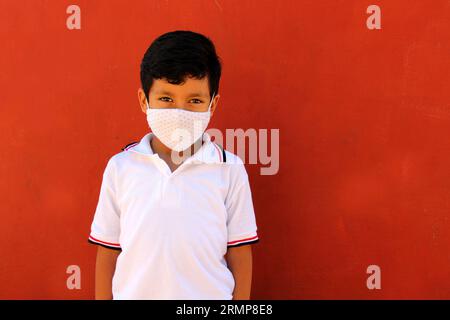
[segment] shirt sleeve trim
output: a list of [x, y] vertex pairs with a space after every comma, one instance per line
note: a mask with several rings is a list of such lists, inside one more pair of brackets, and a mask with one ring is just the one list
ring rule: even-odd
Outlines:
[[248, 238], [241, 239], [239, 240], [231, 241], [226, 244], [229, 246], [233, 246], [238, 245], [243, 243], [247, 243], [257, 241], [259, 240], [258, 235], [255, 235], [255, 236]]
[[100, 240], [95, 238], [91, 235], [90, 234], [88, 241], [95, 244], [99, 244], [109, 248], [121, 249], [120, 244], [116, 243], [113, 243]]
[[228, 248], [233, 247], [237, 247], [245, 245], [254, 244], [259, 242], [259, 239], [256, 239], [254, 240], [242, 242], [235, 244], [231, 245], [227, 245]]

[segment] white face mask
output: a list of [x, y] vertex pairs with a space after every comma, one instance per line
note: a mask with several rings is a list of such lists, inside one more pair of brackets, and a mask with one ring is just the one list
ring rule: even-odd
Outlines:
[[213, 95], [207, 111], [203, 112], [197, 112], [185, 110], [177, 108], [151, 108], [149, 105], [147, 99], [147, 122], [152, 131], [161, 142], [169, 148], [175, 151], [181, 151], [186, 149], [196, 142], [203, 134], [210, 120], [210, 110], [214, 95]]

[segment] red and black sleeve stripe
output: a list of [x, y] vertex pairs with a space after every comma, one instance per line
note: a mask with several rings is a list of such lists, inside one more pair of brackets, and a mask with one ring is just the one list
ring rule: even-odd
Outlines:
[[250, 244], [254, 244], [259, 242], [259, 239], [258, 235], [255, 235], [255, 236], [248, 238], [232, 241], [227, 243], [227, 247], [236, 247]]
[[92, 244], [99, 245], [109, 249], [120, 250], [122, 250], [119, 243], [114, 243], [103, 241], [93, 237], [91, 234], [88, 239], [88, 242]]

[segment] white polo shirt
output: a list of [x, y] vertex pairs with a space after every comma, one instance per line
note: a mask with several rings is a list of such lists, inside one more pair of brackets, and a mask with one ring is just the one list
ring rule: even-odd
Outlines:
[[259, 241], [248, 176], [242, 160], [231, 152], [223, 151], [216, 143], [212, 142], [207, 132], [203, 134], [203, 144], [199, 150], [187, 159], [172, 173], [165, 161], [152, 151], [150, 143], [153, 133], [149, 132], [138, 142], [131, 144], [110, 158], [105, 168], [97, 206], [91, 227], [89, 242], [122, 251], [118, 257], [112, 284], [113, 299], [218, 299], [231, 300], [235, 282], [224, 256], [229, 247], [255, 243]]

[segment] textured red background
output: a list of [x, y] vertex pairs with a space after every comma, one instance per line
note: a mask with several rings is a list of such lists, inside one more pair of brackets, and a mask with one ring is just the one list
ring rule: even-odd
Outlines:
[[[0, 4], [0, 130], [2, 141], [0, 168], [2, 202], [0, 232], [0, 298], [68, 299], [93, 298], [94, 292], [95, 246], [88, 244], [87, 239], [99, 192], [102, 172], [108, 158], [129, 142], [139, 140], [149, 129], [138, 104], [139, 64], [144, 52], [153, 39], [164, 32], [180, 29], [198, 31], [212, 38], [224, 63], [220, 104], [210, 126], [220, 128], [280, 128], [280, 172], [274, 176], [260, 176], [258, 165], [248, 165], [261, 241], [254, 249], [253, 299], [351, 298], [370, 299], [388, 298], [450, 298], [450, 139], [449, 28], [450, 2], [446, 0], [344, 1], [203, 0], [119, 1], [24, 1], [2, 0]], [[365, 9], [372, 4], [380, 5], [382, 12], [382, 30], [367, 30]], [[73, 264], [81, 266], [82, 290], [67, 290], [66, 285], [66, 267]], [[372, 264], [381, 266], [382, 290], [368, 290], [366, 286], [366, 267]], [[81, 30], [67, 30], [66, 9], [72, 3], [81, 7]]]

